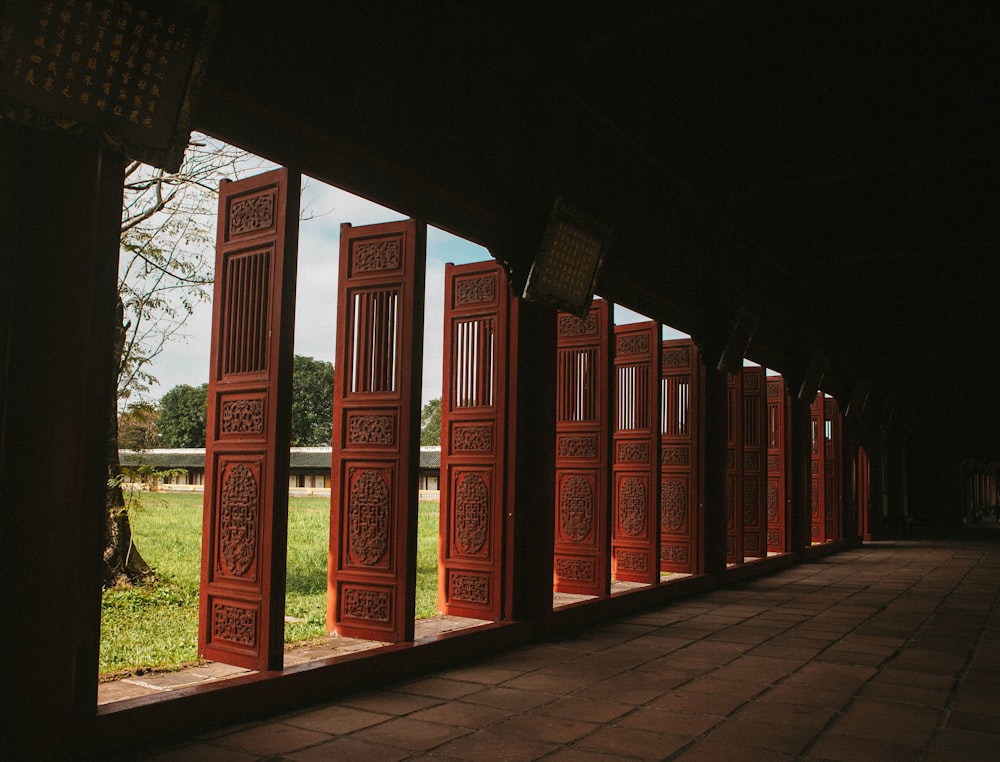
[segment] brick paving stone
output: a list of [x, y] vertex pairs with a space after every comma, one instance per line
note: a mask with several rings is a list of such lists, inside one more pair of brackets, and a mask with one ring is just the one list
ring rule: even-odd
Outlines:
[[933, 746], [928, 755], [928, 760], [934, 760], [938, 762], [963, 762], [968, 759], [977, 762], [983, 762], [987, 759], [1000, 759], [1000, 735], [993, 732], [982, 732], [948, 727], [941, 730], [934, 739]]
[[552, 755], [545, 757], [545, 762], [618, 762], [621, 758], [618, 754], [606, 754], [598, 752], [575, 748], [561, 748]]
[[439, 754], [473, 762], [482, 762], [486, 760], [493, 762], [528, 762], [544, 757], [560, 747], [554, 744], [541, 742], [488, 731], [483, 731], [470, 734], [449, 743], [435, 750]]
[[677, 762], [789, 762], [797, 757], [771, 750], [716, 742], [709, 740], [698, 741], [694, 746], [675, 758]]
[[673, 735], [698, 737], [722, 721], [719, 716], [658, 709], [639, 708], [617, 721], [618, 726], [658, 732], [668, 733]]
[[559, 744], [566, 744], [576, 740], [600, 727], [600, 723], [589, 722], [537, 713], [525, 713], [491, 727], [491, 731], [537, 741]]
[[858, 762], [871, 760], [873, 762], [920, 762], [924, 759], [925, 751], [912, 746], [871, 739], [862, 740], [856, 737], [846, 736], [830, 733], [826, 733], [808, 749], [808, 753], [802, 758], [807, 761], [820, 760], [832, 762]]
[[635, 670], [593, 683], [578, 691], [573, 695], [593, 695], [609, 701], [637, 706], [645, 703], [665, 693], [673, 687], [674, 681], [656, 673]]
[[186, 762], [256, 762], [260, 761], [260, 755], [249, 752], [225, 748], [207, 743], [186, 744], [181, 748], [168, 748], [158, 751], [153, 751], [136, 756], [128, 756], [129, 762], [178, 762], [182, 760]]
[[649, 703], [649, 707], [721, 716], [727, 716], [744, 703], [747, 699], [740, 697], [704, 693], [683, 688], [668, 693]]
[[887, 681], [878, 676], [862, 689], [860, 695], [870, 698], [916, 704], [942, 709], [946, 707], [953, 694], [945, 688], [908, 685]]
[[929, 707], [863, 698], [859, 698], [852, 703], [830, 727], [830, 733], [862, 739], [879, 740], [901, 745], [924, 748], [943, 719], [942, 712]]
[[293, 753], [284, 755], [280, 758], [289, 762], [328, 762], [332, 760], [355, 760], [367, 762], [399, 762], [410, 757], [410, 752], [406, 750], [365, 742], [348, 737], [340, 738]]
[[516, 710], [504, 709], [458, 701], [453, 701], [418, 711], [408, 715], [411, 719], [438, 722], [473, 729], [478, 729], [508, 718], [514, 714]]
[[837, 709], [794, 703], [756, 701], [742, 708], [737, 716], [742, 720], [768, 722], [780, 717], [781, 721], [790, 725], [806, 727], [818, 731], [827, 726], [837, 714]]
[[469, 666], [446, 670], [439, 676], [454, 680], [476, 683], [483, 685], [498, 685], [505, 681], [523, 674], [522, 670], [506, 669], [484, 665], [473, 665]]
[[483, 685], [439, 677], [429, 677], [420, 680], [404, 683], [395, 687], [396, 691], [443, 699], [455, 699], [482, 690]]
[[519, 711], [531, 709], [554, 701], [558, 696], [554, 694], [522, 690], [502, 686], [494, 688], [489, 688], [462, 698], [469, 703], [478, 704]]
[[953, 709], [948, 715], [947, 728], [975, 731], [982, 733], [1000, 736], [1000, 720], [996, 714], [989, 714]]
[[811, 727], [780, 722], [770, 722], [757, 719], [751, 720], [736, 716], [728, 719], [711, 731], [708, 737], [712, 742], [764, 749], [794, 756], [802, 752], [816, 736], [816, 729]]
[[430, 749], [469, 733], [468, 729], [442, 723], [417, 720], [409, 717], [394, 718], [381, 724], [360, 730], [350, 735], [352, 739], [415, 751], [422, 751]]
[[258, 725], [219, 737], [214, 741], [217, 745], [263, 755], [284, 755], [328, 740], [330, 735], [278, 722]]
[[614, 720], [636, 708], [626, 704], [610, 702], [595, 698], [589, 698], [573, 696], [567, 696], [556, 701], [539, 707], [535, 709], [536, 713], [557, 717], [564, 717], [589, 722], [596, 722], [605, 723]]
[[617, 755], [624, 759], [634, 758], [641, 759], [665, 759], [689, 743], [691, 739], [685, 736], [654, 732], [618, 726], [606, 726], [577, 742], [573, 747]]
[[340, 705], [332, 705], [284, 717], [283, 721], [288, 725], [330, 734], [344, 735], [360, 729], [383, 722], [390, 719], [392, 715], [381, 713], [371, 712]]
[[403, 693], [392, 690], [373, 692], [348, 697], [343, 700], [344, 704], [372, 711], [395, 715], [403, 715], [441, 703], [440, 699], [408, 693]]

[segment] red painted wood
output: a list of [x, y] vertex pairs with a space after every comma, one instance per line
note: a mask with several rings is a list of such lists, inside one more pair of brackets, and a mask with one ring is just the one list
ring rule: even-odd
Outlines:
[[823, 526], [825, 541], [842, 539], [842, 494], [843, 490], [842, 470], [843, 466], [842, 451], [842, 419], [837, 402], [833, 397], [825, 397], [823, 409], [824, 424], [824, 442], [823, 455], [824, 459]]
[[662, 346], [659, 323], [645, 322], [615, 327], [615, 422], [613, 438], [613, 493], [612, 576], [615, 580], [655, 584], [659, 578], [659, 494], [660, 490], [659, 457], [659, 382]]
[[610, 587], [610, 511], [611, 391], [614, 381], [611, 373], [612, 323], [610, 302], [595, 298], [585, 319], [561, 312], [558, 316], [558, 345], [556, 423], [555, 527], [553, 583], [555, 592], [602, 596], [609, 594]]
[[820, 543], [825, 541], [824, 526], [824, 486], [826, 479], [825, 475], [824, 440], [824, 417], [823, 394], [819, 392], [810, 406], [811, 434], [811, 446], [810, 507], [811, 543]]
[[222, 181], [220, 192], [206, 450], [206, 467], [199, 635], [199, 654], [204, 658], [258, 670], [281, 669], [283, 660], [289, 430], [293, 352], [295, 286], [300, 178], [297, 173], [282, 169], [237, 182]]
[[742, 473], [743, 468], [742, 399], [742, 370], [736, 374], [727, 374], [727, 499], [726, 510], [727, 524], [726, 547], [726, 564], [734, 564], [743, 563], [743, 524], [741, 511], [743, 486]]
[[419, 448], [426, 233], [426, 224], [412, 220], [359, 227], [343, 224], [341, 231], [331, 479], [331, 510], [327, 626], [338, 635], [393, 642], [413, 640]]
[[766, 462], [766, 394], [764, 369], [760, 367], [743, 367], [741, 390], [743, 456], [742, 461], [742, 496], [743, 560], [758, 559], [766, 556], [766, 495], [767, 485]]
[[772, 553], [786, 553], [789, 549], [788, 522], [788, 504], [790, 471], [788, 462], [790, 431], [790, 424], [787, 413], [787, 386], [782, 376], [768, 376], [766, 380], [767, 396], [767, 552]]
[[864, 541], [872, 540], [870, 511], [871, 501], [871, 485], [870, 458], [867, 451], [863, 446], [858, 448], [856, 484], [858, 512], [858, 536]]
[[704, 460], [703, 455], [702, 414], [704, 375], [697, 346], [690, 340], [683, 339], [662, 342], [661, 378], [660, 451], [661, 457], [661, 497], [660, 570], [664, 572], [696, 573], [701, 570], [702, 525], [701, 514]]
[[511, 315], [517, 304], [511, 300], [506, 274], [495, 261], [463, 265], [445, 265], [445, 289], [442, 403], [441, 501], [439, 555], [438, 608], [446, 614], [491, 620], [504, 619], [504, 517], [508, 483], [507, 455], [509, 427], [507, 374], [513, 370], [509, 336]]

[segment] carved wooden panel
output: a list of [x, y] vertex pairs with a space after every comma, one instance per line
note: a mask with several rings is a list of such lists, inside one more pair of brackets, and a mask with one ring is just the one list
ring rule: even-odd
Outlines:
[[824, 484], [823, 529], [826, 542], [842, 538], [842, 471], [843, 467], [842, 446], [842, 419], [837, 402], [833, 397], [826, 397], [823, 404], [824, 434], [825, 445], [823, 449], [824, 469]]
[[281, 669], [283, 656], [288, 464], [299, 176], [287, 170], [276, 170], [247, 180], [221, 183], [220, 194], [206, 448], [206, 473], [198, 653], [206, 658], [258, 670]]
[[661, 467], [660, 404], [662, 349], [659, 324], [654, 321], [615, 327], [615, 380], [613, 445], [612, 560], [612, 577], [618, 580], [653, 584], [659, 580]]
[[445, 266], [445, 296], [442, 404], [441, 501], [439, 553], [438, 608], [446, 614], [492, 620], [504, 619], [504, 521], [507, 496], [507, 433], [509, 428], [506, 378], [513, 358], [508, 345], [513, 308], [505, 273], [494, 261], [457, 266]]
[[825, 425], [824, 416], [823, 392], [819, 392], [811, 405], [811, 476], [810, 481], [811, 519], [811, 542], [820, 543], [825, 541], [824, 520], [824, 487], [826, 479], [826, 464], [824, 456]]
[[744, 466], [743, 403], [743, 368], [736, 374], [728, 374], [727, 379], [727, 478], [726, 507], [727, 529], [726, 558], [727, 564], [742, 563], [744, 558], [743, 523], [743, 470]]
[[554, 591], [599, 596], [608, 595], [610, 580], [609, 552], [611, 415], [611, 306], [606, 300], [594, 299], [587, 315], [582, 319], [567, 313], [559, 313], [558, 320], [556, 431], [556, 463]]
[[419, 447], [426, 225], [414, 220], [357, 227], [346, 224], [341, 227], [333, 422], [334, 436], [331, 471], [331, 505], [327, 628], [342, 636], [394, 642], [413, 640], [416, 567], [415, 557]]
[[767, 381], [767, 492], [766, 500], [767, 548], [768, 553], [783, 553], [788, 551], [788, 504], [789, 486], [788, 482], [790, 471], [788, 461], [790, 452], [788, 443], [790, 435], [787, 412], [788, 396], [784, 379], [779, 376], [768, 376]]
[[766, 493], [767, 485], [766, 462], [766, 405], [764, 369], [760, 367], [744, 367], [742, 371], [742, 416], [741, 420], [743, 449], [742, 494], [741, 499], [743, 531], [743, 551], [744, 559], [763, 557], [766, 553]]
[[697, 346], [690, 339], [664, 341], [661, 368], [661, 411], [660, 415], [661, 489], [660, 507], [661, 525], [661, 572], [695, 573], [699, 571], [702, 543], [701, 505], [702, 465], [701, 410], [704, 378]]

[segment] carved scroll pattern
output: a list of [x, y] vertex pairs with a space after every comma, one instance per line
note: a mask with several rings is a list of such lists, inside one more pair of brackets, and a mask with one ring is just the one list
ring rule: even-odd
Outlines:
[[385, 591], [351, 588], [347, 587], [343, 592], [343, 612], [345, 616], [357, 619], [380, 622], [390, 622], [390, 605], [391, 601], [390, 594]]
[[745, 523], [753, 525], [759, 522], [759, 505], [757, 483], [755, 480], [745, 480], [743, 486], [743, 519]]
[[455, 300], [457, 305], [464, 305], [493, 302], [496, 298], [496, 279], [490, 275], [485, 277], [458, 279], [455, 284]]
[[276, 198], [275, 192], [271, 192], [247, 198], [233, 200], [230, 205], [229, 228], [230, 237], [240, 235], [271, 228], [274, 223], [274, 209]]
[[220, 560], [225, 573], [235, 576], [244, 576], [255, 562], [257, 554], [259, 511], [259, 486], [252, 470], [241, 462], [231, 468], [226, 475], [220, 495], [219, 532]]
[[779, 509], [778, 504], [778, 489], [777, 485], [769, 481], [767, 491], [767, 515], [768, 521], [775, 521], [778, 517], [778, 513]]
[[760, 453], [756, 452], [744, 452], [743, 465], [745, 470], [752, 471], [760, 471]]
[[352, 556], [361, 564], [371, 566], [379, 563], [387, 553], [389, 542], [390, 497], [389, 490], [382, 475], [375, 470], [365, 470], [351, 484], [348, 507], [349, 543]]
[[490, 452], [493, 448], [491, 427], [487, 425], [455, 425], [452, 432], [453, 450], [461, 452]]
[[661, 504], [662, 531], [677, 532], [681, 531], [684, 525], [687, 511], [687, 495], [686, 488], [683, 482], [677, 479], [666, 479], [662, 481]]
[[231, 435], [246, 434], [259, 434], [263, 432], [264, 422], [264, 404], [262, 399], [238, 399], [234, 400], [225, 400], [221, 407], [221, 430], [223, 434]]
[[645, 532], [647, 515], [647, 496], [645, 486], [640, 478], [632, 477], [627, 477], [621, 481], [619, 496], [619, 525], [623, 533], [630, 537], [639, 537]]
[[647, 554], [640, 552], [623, 550], [619, 549], [616, 552], [617, 567], [622, 570], [635, 571], [641, 572], [647, 570]]
[[564, 540], [571, 542], [582, 542], [591, 534], [593, 522], [594, 508], [594, 495], [591, 485], [587, 479], [579, 475], [570, 475], [561, 483], [559, 512], [560, 518], [560, 529]]
[[486, 576], [451, 572], [450, 577], [450, 598], [485, 605], [489, 603], [489, 580]]
[[556, 571], [558, 576], [563, 579], [579, 581], [591, 581], [595, 579], [596, 573], [596, 566], [594, 561], [587, 559], [565, 558], [556, 558]]
[[640, 463], [647, 463], [650, 459], [649, 446], [647, 442], [618, 442], [616, 450], [616, 459], [618, 463], [627, 463], [631, 462]]
[[487, 541], [489, 525], [489, 507], [490, 497], [488, 487], [479, 474], [469, 473], [462, 476], [456, 490], [455, 509], [455, 538], [458, 549], [466, 555], [474, 555], [481, 552]]
[[557, 441], [557, 452], [559, 457], [568, 457], [595, 458], [597, 455], [597, 438], [593, 435], [560, 435]]
[[590, 312], [585, 318], [581, 319], [573, 315], [561, 313], [559, 317], [559, 337], [572, 337], [596, 335], [598, 330], [598, 322], [596, 314]]
[[685, 545], [665, 545], [661, 545], [661, 559], [680, 564], [687, 563], [689, 556], [688, 547]]
[[663, 465], [676, 466], [684, 466], [689, 464], [690, 455], [688, 447], [661, 447], [661, 456]]
[[219, 639], [251, 647], [256, 646], [257, 622], [257, 612], [253, 609], [213, 602], [212, 613], [212, 632], [215, 639]]
[[685, 347], [664, 350], [661, 363], [662, 368], [682, 368], [691, 366], [691, 360], [690, 349]]
[[399, 240], [368, 241], [360, 241], [355, 243], [352, 249], [352, 271], [357, 273], [399, 269], [401, 265], [401, 244]]
[[617, 337], [616, 346], [616, 351], [618, 355], [638, 354], [645, 354], [649, 352], [649, 336], [645, 333], [640, 334], [626, 334]]
[[353, 445], [392, 445], [395, 441], [395, 423], [392, 415], [380, 415], [376, 414], [362, 415], [348, 414], [348, 442]]

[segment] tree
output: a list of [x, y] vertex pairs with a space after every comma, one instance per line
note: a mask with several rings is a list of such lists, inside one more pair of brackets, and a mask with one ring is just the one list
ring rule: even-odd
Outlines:
[[204, 447], [206, 442], [208, 383], [195, 387], [185, 384], [175, 386], [162, 397], [159, 404], [159, 422], [160, 440], [163, 447], [174, 448], [191, 448]]
[[291, 446], [329, 446], [332, 442], [332, 410], [334, 369], [332, 363], [295, 354], [293, 370], [293, 393], [291, 417]]
[[421, 413], [421, 423], [420, 444], [423, 446], [440, 446], [441, 442], [441, 422], [442, 411], [441, 407], [442, 403], [441, 398], [436, 398], [427, 402], [423, 407]]
[[154, 448], [159, 445], [159, 434], [158, 427], [159, 411], [157, 406], [149, 402], [143, 401], [132, 405], [122, 412], [118, 419], [119, 447], [123, 449], [138, 450], [144, 450]]
[[133, 161], [125, 171], [116, 326], [113, 363], [118, 382], [109, 411], [109, 434], [106, 454], [107, 468], [106, 520], [103, 576], [106, 587], [149, 580], [154, 575], [133, 543], [131, 526], [121, 486], [118, 420], [122, 408], [141, 400], [155, 379], [149, 366], [170, 339], [179, 338], [182, 327], [198, 302], [208, 299], [213, 276], [216, 203], [219, 179], [238, 177], [240, 168], [255, 169], [246, 165], [247, 154], [241, 150], [198, 136], [189, 143], [180, 171], [171, 174]]

